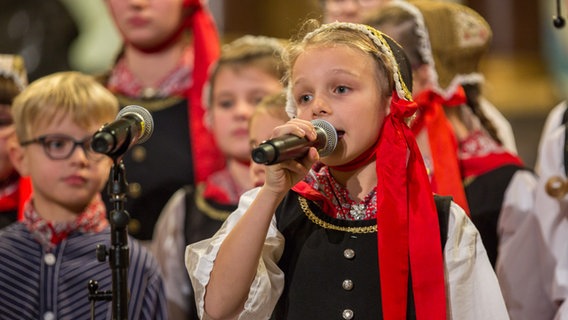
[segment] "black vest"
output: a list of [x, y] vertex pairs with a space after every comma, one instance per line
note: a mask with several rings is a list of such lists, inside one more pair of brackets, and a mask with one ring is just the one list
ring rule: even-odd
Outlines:
[[[382, 319], [382, 312], [378, 262], [376, 220], [350, 221], [335, 219], [328, 216], [314, 203], [290, 191], [277, 210], [276, 215], [278, 228], [286, 239], [284, 252], [279, 264], [285, 275], [285, 284], [284, 291], [274, 310], [273, 319], [303, 320], [330, 319]], [[438, 212], [443, 243], [445, 243], [451, 198], [435, 196]], [[412, 288], [409, 280], [409, 292], [407, 304], [407, 319], [415, 319], [415, 314]]]
[[[203, 198], [204, 184], [200, 184], [195, 188], [188, 186], [185, 187], [185, 220], [179, 223], [185, 223], [184, 230], [186, 245], [194, 243], [213, 236], [218, 230], [226, 219], [237, 207], [236, 205], [223, 205]], [[189, 308], [187, 320], [199, 320], [195, 303], [195, 297], [192, 289], [187, 301]], [[185, 257], [181, 256], [182, 263], [185, 264]], [[186, 272], [187, 281], [189, 284], [189, 277]]]

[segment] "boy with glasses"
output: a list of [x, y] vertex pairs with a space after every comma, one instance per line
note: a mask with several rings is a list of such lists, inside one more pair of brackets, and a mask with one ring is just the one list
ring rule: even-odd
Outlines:
[[[10, 148], [10, 158], [21, 175], [30, 177], [34, 189], [30, 199], [25, 203], [23, 220], [12, 224], [0, 231], [0, 316], [13, 319], [88, 319], [91, 314], [88, 285], [90, 280], [98, 280], [99, 292], [112, 289], [112, 272], [109, 264], [96, 260], [96, 245], [103, 244], [110, 248], [110, 227], [100, 193], [107, 179], [112, 160], [104, 155], [93, 152], [90, 147], [91, 136], [99, 127], [115, 119], [119, 103], [111, 93], [91, 77], [75, 72], [61, 72], [39, 79], [26, 88], [14, 101], [12, 108], [16, 134], [20, 144]], [[130, 257], [127, 281], [129, 295], [128, 314], [130, 319], [166, 319], [166, 310], [161, 275], [155, 259], [135, 240], [128, 239]], [[93, 313], [94, 319], [110, 319], [112, 303], [108, 301], [97, 301]]]

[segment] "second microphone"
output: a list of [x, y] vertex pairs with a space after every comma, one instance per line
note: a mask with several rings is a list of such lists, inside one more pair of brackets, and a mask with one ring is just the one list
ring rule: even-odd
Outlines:
[[311, 121], [315, 128], [317, 137], [314, 141], [309, 141], [304, 137], [300, 137], [290, 134], [264, 141], [257, 147], [252, 150], [251, 154], [253, 162], [269, 165], [279, 163], [288, 160], [301, 158], [307, 153], [310, 147], [316, 147], [321, 158], [332, 153], [336, 147], [338, 138], [336, 130], [329, 122], [319, 119]]

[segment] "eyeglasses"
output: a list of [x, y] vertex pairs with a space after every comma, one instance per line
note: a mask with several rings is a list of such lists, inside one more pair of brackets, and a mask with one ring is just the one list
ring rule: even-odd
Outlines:
[[105, 157], [105, 154], [95, 152], [91, 147], [91, 143], [92, 137], [88, 137], [82, 140], [76, 140], [70, 136], [59, 134], [53, 134], [49, 135], [43, 135], [31, 140], [21, 142], [20, 145], [25, 146], [36, 143], [41, 144], [46, 155], [53, 160], [64, 160], [69, 158], [75, 150], [77, 146], [80, 146], [83, 150], [88, 158], [94, 161], [99, 161]]

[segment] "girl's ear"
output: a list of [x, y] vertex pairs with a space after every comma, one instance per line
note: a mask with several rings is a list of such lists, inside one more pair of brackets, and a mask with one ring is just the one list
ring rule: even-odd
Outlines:
[[21, 176], [28, 176], [27, 161], [27, 156], [25, 151], [23, 147], [18, 143], [17, 138], [14, 133], [7, 141], [8, 152], [10, 160], [15, 168]]

